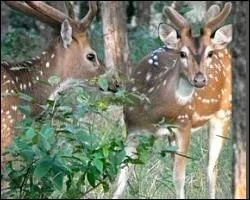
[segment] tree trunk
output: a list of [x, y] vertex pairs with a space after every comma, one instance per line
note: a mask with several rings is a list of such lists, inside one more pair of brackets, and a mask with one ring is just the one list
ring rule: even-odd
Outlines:
[[126, 20], [126, 2], [122, 1], [102, 1], [102, 10], [103, 32], [104, 38], [105, 60], [106, 68], [118, 70], [119, 76], [128, 78], [127, 77], [129, 74], [129, 68], [130, 64], [129, 51], [127, 31]]
[[8, 31], [9, 25], [9, 13], [10, 9], [6, 4], [1, 1], [1, 36], [6, 35], [4, 34]]
[[150, 18], [150, 13], [152, 1], [136, 1], [137, 6], [136, 10], [137, 26], [142, 27], [140, 26], [144, 26], [148, 27], [149, 26]]
[[234, 191], [234, 198], [239, 199], [246, 199], [246, 132], [248, 132], [246, 129], [246, 102], [250, 102], [246, 95], [247, 94], [245, 84], [247, 74], [246, 71], [246, 57], [249, 50], [247, 43], [248, 28], [247, 23], [247, 12], [249, 9], [249, 3], [240, 1], [233, 2], [233, 7], [232, 11], [234, 36], [232, 49], [233, 57], [233, 121], [233, 126], [234, 152]]

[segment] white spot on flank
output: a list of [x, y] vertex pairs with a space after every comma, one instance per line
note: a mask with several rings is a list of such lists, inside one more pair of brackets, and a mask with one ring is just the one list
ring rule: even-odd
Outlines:
[[156, 56], [155, 54], [153, 57], [154, 60], [157, 60], [158, 58], [157, 54]]
[[9, 91], [13, 94], [14, 92], [14, 90]]
[[15, 79], [17, 83], [18, 81], [19, 80], [17, 76], [16, 75]]
[[54, 58], [55, 55], [53, 54], [52, 53], [51, 58]]
[[149, 59], [148, 62], [149, 64], [153, 64], [153, 60], [151, 59]]
[[36, 80], [39, 81], [39, 77], [37, 76], [36, 75]]
[[23, 89], [25, 90], [27, 88], [26, 84], [23, 84]]
[[166, 78], [163, 83], [163, 86], [165, 86], [167, 82]]
[[31, 82], [28, 82], [28, 86], [31, 87], [32, 83], [31, 85]]
[[43, 54], [44, 55], [48, 52], [45, 51], [41, 53]]
[[37, 61], [39, 59], [41, 58], [38, 56], [36, 56]]
[[43, 76], [43, 71], [40, 71], [40, 75]]
[[154, 62], [154, 63], [157, 67], [159, 64], [158, 62]]
[[10, 111], [8, 109], [6, 112], [6, 115], [9, 115]]
[[48, 62], [46, 62], [46, 68], [49, 68], [50, 67], [50, 63]]
[[5, 75], [3, 75], [3, 79], [4, 79], [8, 76]]
[[146, 81], [149, 81], [151, 78], [152, 75], [149, 71], [146, 76]]
[[138, 70], [137, 75], [140, 75], [141, 73], [141, 71], [139, 71]]
[[11, 106], [12, 110], [16, 111], [17, 110], [17, 106]]
[[20, 85], [20, 88], [22, 91], [23, 87], [22, 82]]

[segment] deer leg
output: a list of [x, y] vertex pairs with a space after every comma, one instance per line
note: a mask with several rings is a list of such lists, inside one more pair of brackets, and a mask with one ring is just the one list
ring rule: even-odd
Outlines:
[[[129, 163], [125, 165], [121, 165], [121, 167], [116, 184], [116, 188], [112, 198], [115, 199], [117, 199], [121, 197], [124, 190], [126, 188], [127, 182], [131, 173], [133, 169], [133, 165], [130, 163]], [[138, 144], [138, 142], [136, 138], [136, 136], [131, 134], [132, 135], [128, 135], [127, 140], [127, 146], [125, 149], [126, 155], [134, 159], [135, 157], [136, 159], [136, 148]]]
[[207, 172], [208, 177], [209, 193], [210, 198], [215, 199], [216, 186], [217, 172], [217, 166], [219, 155], [221, 151], [223, 144], [225, 140], [226, 139], [222, 137], [226, 137], [228, 133], [228, 129], [230, 124], [229, 120], [222, 119], [217, 117], [215, 117], [210, 120], [209, 125], [209, 158]]
[[[174, 158], [173, 173], [173, 179], [175, 186], [177, 197], [177, 199], [184, 199], [185, 197], [185, 193], [184, 189], [185, 183], [185, 177], [186, 161], [186, 157], [179, 155], [175, 154]], [[190, 138], [190, 134], [191, 128], [190, 123], [189, 125], [185, 125], [185, 127], [182, 125], [179, 130], [176, 134], [176, 140], [178, 148], [177, 153], [179, 154], [186, 155], [188, 150]]]

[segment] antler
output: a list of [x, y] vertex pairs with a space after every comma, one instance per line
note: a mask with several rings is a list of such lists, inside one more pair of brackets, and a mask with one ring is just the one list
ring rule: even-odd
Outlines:
[[190, 27], [188, 21], [174, 9], [171, 7], [166, 7], [168, 8], [164, 8], [163, 10], [168, 17], [173, 23], [175, 26], [181, 30], [184, 29], [190, 29]]
[[39, 12], [35, 10], [25, 3], [23, 3], [19, 1], [4, 1], [5, 4], [14, 9], [35, 18], [49, 25], [54, 28], [58, 27], [58, 23], [54, 20], [53, 20]]
[[96, 1], [89, 1], [89, 10], [85, 17], [80, 20], [80, 25], [83, 31], [84, 30], [90, 25], [90, 24], [94, 18], [97, 12], [97, 5]]
[[61, 23], [66, 19], [70, 22], [71, 26], [73, 26], [82, 29], [80, 30], [85, 30], [90, 24], [94, 18], [97, 12], [97, 5], [96, 1], [89, 1], [89, 10], [85, 17], [81, 19], [79, 23], [78, 24], [75, 20], [58, 10], [41, 1], [27, 1], [24, 3], [16, 1], [5, 1], [6, 4], [12, 8], [19, 11], [23, 12], [23, 13], [36, 18], [41, 21], [53, 27], [54, 28], [59, 28], [61, 27]]
[[46, 16], [55, 21], [60, 25], [65, 19], [69, 19], [68, 20], [71, 24], [75, 24], [75, 21], [60, 11], [45, 3], [41, 1], [26, 1], [27, 4], [34, 9]]
[[209, 17], [205, 19], [205, 24], [204, 28], [207, 29], [211, 30], [211, 31], [213, 30], [223, 23], [227, 17], [230, 13], [232, 7], [232, 3], [231, 2], [227, 2], [224, 6], [223, 10], [216, 16], [214, 18], [210, 19], [209, 18]]

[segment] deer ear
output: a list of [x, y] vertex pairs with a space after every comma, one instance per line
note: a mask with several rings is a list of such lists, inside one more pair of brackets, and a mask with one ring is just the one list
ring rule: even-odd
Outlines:
[[213, 45], [214, 43], [214, 48], [217, 49], [221, 49], [226, 47], [228, 43], [230, 43], [232, 40], [232, 25], [230, 24], [228, 25], [226, 25], [222, 27], [216, 31], [213, 39], [212, 40]]
[[72, 40], [72, 28], [68, 20], [66, 19], [65, 19], [62, 24], [61, 27], [61, 36], [63, 43], [63, 47], [65, 48], [69, 48], [67, 47], [71, 44]]
[[172, 49], [177, 49], [178, 47], [179, 42], [180, 40], [177, 36], [177, 32], [174, 28], [169, 25], [165, 24], [160, 24], [159, 27], [159, 36], [162, 41], [167, 47], [167, 48]]

